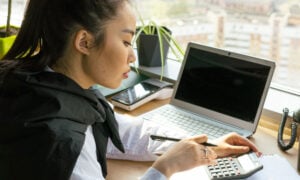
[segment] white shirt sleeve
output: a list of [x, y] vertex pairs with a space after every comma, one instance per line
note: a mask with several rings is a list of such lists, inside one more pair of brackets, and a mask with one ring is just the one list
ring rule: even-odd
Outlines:
[[154, 168], [153, 169], [152, 167], [148, 169], [144, 175], [140, 178], [138, 179], [141, 180], [167, 180], [166, 176], [164, 175], [159, 171]]
[[123, 159], [139, 161], [154, 161], [158, 156], [155, 154], [161, 154], [167, 150], [175, 142], [169, 141], [154, 141], [150, 139], [150, 135], [153, 134], [181, 138], [184, 136], [177, 133], [178, 132], [171, 131], [166, 127], [160, 127], [155, 124], [148, 121], [143, 121], [142, 119], [134, 118], [116, 113], [115, 115], [119, 125], [119, 133], [125, 149], [125, 154], [122, 153], [114, 147], [114, 145], [109, 141], [107, 149], [107, 158], [116, 159]]
[[[152, 161], [157, 158], [157, 154], [161, 154], [169, 148], [174, 142], [168, 141], [163, 142], [159, 141], [155, 141], [151, 140], [149, 136], [152, 134], [155, 134], [181, 138], [179, 134], [170, 131], [166, 128], [159, 127], [147, 121], [142, 121], [141, 119], [137, 119], [127, 116], [121, 115], [116, 113], [116, 118], [119, 124], [119, 128], [120, 136], [125, 148], [125, 153], [120, 152], [117, 148], [116, 149], [110, 140], [107, 148], [107, 158], [120, 159], [125, 159], [139, 161]], [[86, 136], [83, 147], [77, 161], [72, 173], [70, 180], [104, 180], [104, 177], [102, 176], [101, 167], [97, 160], [95, 139], [94, 139], [91, 126], [88, 126], [86, 133], [85, 132]], [[154, 168], [150, 167], [140, 179], [141, 180], [166, 180], [166, 177], [160, 172]]]

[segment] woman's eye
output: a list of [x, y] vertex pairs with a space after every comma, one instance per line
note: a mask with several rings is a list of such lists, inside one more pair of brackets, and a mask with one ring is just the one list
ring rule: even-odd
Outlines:
[[127, 41], [124, 41], [124, 43], [126, 47], [131, 46], [133, 45], [129, 42]]

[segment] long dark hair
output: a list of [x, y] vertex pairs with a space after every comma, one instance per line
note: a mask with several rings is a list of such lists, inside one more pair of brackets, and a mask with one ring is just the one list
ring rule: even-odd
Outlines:
[[[29, 0], [29, 2], [20, 30], [12, 47], [2, 59], [6, 60], [2, 65], [2, 71], [3, 69], [3, 64], [13, 67], [17, 64], [20, 69], [28, 69], [36, 71], [40, 71], [46, 67], [54, 65], [59, 58], [63, 55], [69, 38], [82, 27], [93, 34], [95, 38], [95, 45], [101, 45], [104, 40], [104, 26], [107, 21], [113, 19], [116, 15], [118, 7], [128, 0], [48, 0]], [[0, 65], [0, 72], [1, 70], [1, 63]]]

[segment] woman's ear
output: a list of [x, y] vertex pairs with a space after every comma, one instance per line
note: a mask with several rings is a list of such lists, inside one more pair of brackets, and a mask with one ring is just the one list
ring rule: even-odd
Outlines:
[[76, 49], [77, 50], [82, 53], [86, 55], [88, 55], [90, 53], [90, 49], [92, 45], [93, 36], [88, 32], [85, 30], [80, 30], [75, 34], [75, 38], [74, 45]]

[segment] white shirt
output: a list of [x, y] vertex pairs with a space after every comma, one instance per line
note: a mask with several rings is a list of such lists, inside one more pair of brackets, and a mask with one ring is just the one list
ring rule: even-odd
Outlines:
[[[116, 159], [123, 159], [139, 161], [153, 161], [158, 157], [154, 154], [162, 153], [174, 143], [168, 142], [154, 141], [149, 138], [150, 134], [156, 134], [168, 136], [178, 137], [181, 136], [172, 132], [168, 131], [168, 129], [160, 128], [149, 122], [143, 121], [141, 119], [137, 119], [131, 118], [115, 113], [117, 120], [119, 124], [119, 128], [120, 136], [124, 146], [125, 150], [125, 155], [121, 152], [109, 141], [107, 149], [107, 158]], [[100, 165], [97, 160], [96, 151], [96, 146], [92, 131], [92, 127], [88, 126], [86, 133], [86, 136], [82, 150], [76, 163], [75, 167], [71, 176], [70, 180], [103, 180], [105, 179], [102, 174]], [[149, 168], [141, 178], [140, 176], [140, 180], [166, 180], [167, 178], [160, 172], [153, 168]]]
[[70, 179], [73, 180], [84, 180], [82, 179], [89, 180], [95, 180], [104, 179], [101, 171], [101, 167], [97, 160], [96, 150], [96, 146], [92, 131], [92, 126], [88, 126], [87, 130], [85, 134], [85, 139], [83, 147], [78, 158], [72, 174]]

